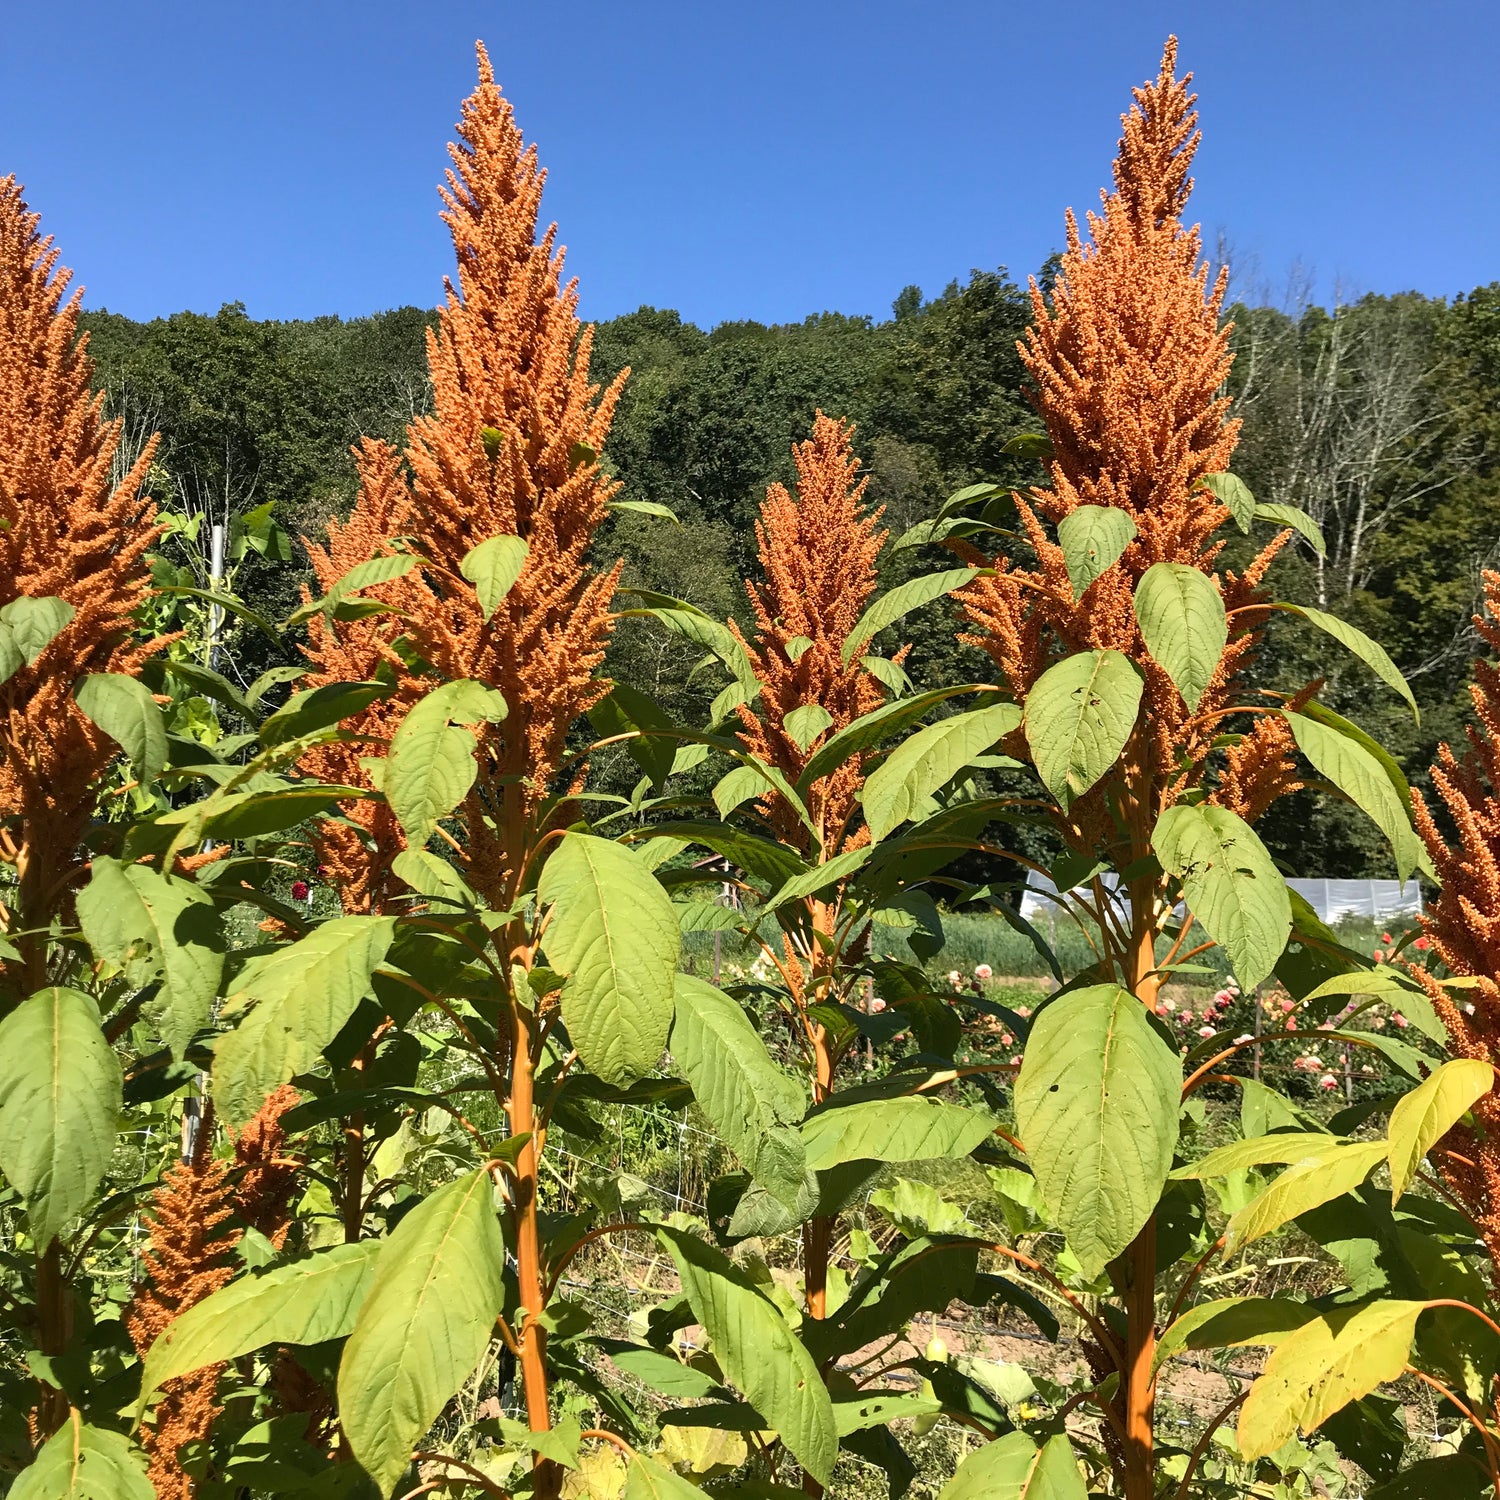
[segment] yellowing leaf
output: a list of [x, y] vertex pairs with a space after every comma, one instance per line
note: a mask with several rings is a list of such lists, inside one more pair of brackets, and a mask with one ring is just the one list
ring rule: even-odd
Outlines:
[[1381, 1301], [1360, 1307], [1341, 1309], [1309, 1322], [1278, 1345], [1269, 1358], [1261, 1376], [1252, 1387], [1239, 1418], [1237, 1441], [1242, 1455], [1249, 1461], [1268, 1456], [1299, 1431], [1309, 1435], [1340, 1408], [1400, 1376], [1406, 1366], [1418, 1317], [1430, 1306], [1427, 1302]]
[[1496, 1083], [1496, 1071], [1490, 1063], [1473, 1059], [1455, 1059], [1444, 1064], [1415, 1089], [1404, 1096], [1391, 1111], [1388, 1134], [1393, 1206], [1410, 1184], [1427, 1153]]

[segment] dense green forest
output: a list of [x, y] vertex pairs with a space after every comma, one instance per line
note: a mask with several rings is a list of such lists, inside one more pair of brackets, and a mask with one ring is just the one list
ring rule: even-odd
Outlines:
[[[1278, 561], [1271, 580], [1281, 598], [1334, 610], [1387, 644], [1423, 706], [1420, 726], [1356, 664], [1330, 661], [1329, 703], [1360, 711], [1362, 721], [1420, 780], [1439, 740], [1460, 733], [1480, 571], [1500, 556], [1500, 282], [1449, 302], [1413, 294], [1365, 298], [1337, 309], [1234, 306], [1234, 409], [1244, 422], [1236, 470], [1261, 500], [1299, 505], [1321, 524], [1327, 557], [1299, 539]], [[908, 286], [884, 321], [826, 313], [792, 325], [728, 322], [706, 332], [671, 311], [643, 308], [597, 327], [593, 366], [600, 379], [631, 369], [606, 461], [624, 482], [626, 498], [667, 504], [681, 524], [622, 511], [602, 544], [627, 559], [626, 582], [684, 597], [720, 617], [744, 612], [743, 578], [754, 570], [752, 519], [769, 481], [789, 478], [791, 444], [806, 435], [816, 409], [851, 418], [893, 539], [952, 489], [983, 478], [1023, 487], [1041, 478], [1036, 464], [1003, 453], [1011, 436], [1035, 429], [1014, 344], [1030, 317], [1026, 291], [1002, 271], [977, 271], [930, 299]], [[184, 313], [142, 324], [104, 311], [84, 315], [100, 377], [137, 450], [151, 430], [162, 434], [151, 491], [171, 511], [242, 514], [268, 502], [292, 535], [312, 534], [352, 502], [355, 472], [347, 449], [362, 433], [393, 438], [428, 404], [423, 338], [432, 315], [412, 307], [354, 320], [256, 321], [234, 304], [212, 316]], [[1299, 794], [1281, 803], [1264, 830], [1294, 874], [1388, 875], [1389, 857], [1369, 823], [1328, 799]], [[701, 715], [708, 698], [690, 678], [694, 652], [633, 620], [616, 633], [614, 669], [677, 713]], [[235, 581], [242, 596], [269, 613], [286, 613], [307, 576], [300, 547], [290, 556], [251, 556]], [[980, 681], [984, 659], [958, 645], [939, 620], [916, 629], [914, 676], [936, 681]], [[1272, 635], [1272, 674], [1291, 683], [1319, 670], [1324, 647], [1288, 616]], [[248, 676], [270, 664], [263, 639], [241, 628], [228, 667]], [[942, 563], [915, 547], [889, 557], [890, 581]], [[628, 780], [622, 760], [596, 769], [607, 780]], [[176, 563], [204, 567], [178, 542]]]

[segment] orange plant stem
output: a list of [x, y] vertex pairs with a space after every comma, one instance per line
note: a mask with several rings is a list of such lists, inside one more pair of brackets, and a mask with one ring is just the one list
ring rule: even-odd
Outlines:
[[[518, 1285], [522, 1322], [519, 1334], [520, 1364], [530, 1431], [545, 1434], [551, 1427], [544, 1329], [539, 1319], [546, 1305], [538, 1219], [538, 1192], [539, 1172], [532, 1044], [527, 1016], [520, 1002], [513, 1000], [510, 1095], [506, 1105], [511, 1135], [529, 1137], [518, 1153], [513, 1170], [513, 1207]], [[560, 1477], [555, 1464], [535, 1456], [535, 1493], [539, 1500], [550, 1500], [557, 1492]]]
[[[1129, 1278], [1125, 1296], [1127, 1329], [1123, 1382], [1125, 1471], [1124, 1490], [1126, 1500], [1154, 1500], [1154, 1381], [1152, 1369], [1156, 1345], [1155, 1302], [1157, 1227], [1153, 1213], [1127, 1252]], [[1127, 958], [1131, 989], [1146, 1006], [1154, 1007], [1159, 986], [1154, 949], [1157, 890], [1154, 880], [1144, 879], [1130, 884], [1131, 924], [1130, 951]]]

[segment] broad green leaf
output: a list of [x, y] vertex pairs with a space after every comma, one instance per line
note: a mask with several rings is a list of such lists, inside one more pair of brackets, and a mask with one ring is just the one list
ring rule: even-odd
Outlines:
[[825, 1108], [805, 1121], [802, 1130], [809, 1169], [820, 1171], [856, 1160], [899, 1162], [967, 1156], [993, 1134], [996, 1122], [985, 1112], [919, 1096], [880, 1100], [868, 1100]]
[[906, 1394], [878, 1389], [863, 1391], [853, 1395], [834, 1395], [832, 1399], [838, 1434], [841, 1438], [898, 1420], [938, 1415], [943, 1409], [941, 1401], [916, 1393]]
[[1064, 994], [1039, 1012], [1032, 1025], [1015, 1089], [1016, 1123], [1051, 1222], [1063, 1233], [1089, 1278], [1129, 1245], [1154, 1210], [1166, 1181], [1178, 1136], [1182, 1062], [1154, 1030], [1140, 1001], [1116, 985], [1098, 985]]
[[1127, 512], [1116, 506], [1079, 505], [1059, 521], [1057, 531], [1067, 573], [1075, 599], [1080, 598], [1089, 586], [1118, 561], [1137, 534], [1136, 524]]
[[386, 555], [372, 558], [353, 567], [336, 582], [325, 596], [304, 603], [291, 613], [283, 624], [288, 630], [320, 613], [331, 615], [340, 602], [366, 588], [392, 581], [409, 573], [418, 561], [413, 555]]
[[726, 818], [741, 805], [762, 795], [772, 789], [772, 784], [755, 763], [736, 766], [723, 776], [713, 788], [712, 797], [721, 817]]
[[157, 658], [163, 673], [184, 683], [204, 696], [232, 710], [253, 727], [259, 722], [259, 717], [245, 695], [223, 675], [194, 661]]
[[1330, 1146], [1344, 1143], [1338, 1138], [1326, 1133], [1289, 1131], [1255, 1136], [1234, 1141], [1212, 1151], [1198, 1162], [1178, 1169], [1172, 1173], [1173, 1178], [1204, 1180], [1267, 1164], [1287, 1165], [1326, 1152]]
[[730, 931], [745, 925], [748, 920], [745, 913], [735, 907], [714, 901], [700, 901], [673, 904], [682, 933], [697, 932]]
[[633, 595], [648, 601], [646, 607], [619, 611], [623, 616], [649, 616], [657, 619], [676, 635], [711, 652], [731, 673], [752, 697], [759, 692], [759, 683], [743, 644], [726, 626], [714, 620], [696, 607], [681, 600], [640, 588], [626, 587], [617, 591], [622, 595]]
[[159, 976], [160, 988], [148, 1007], [149, 1018], [175, 1058], [181, 1060], [194, 1036], [208, 1023], [223, 974], [225, 943], [213, 900], [195, 884], [137, 863], [124, 865], [100, 856], [92, 862], [90, 882], [77, 895], [77, 911], [83, 931], [96, 956], [127, 969], [132, 982], [139, 985]]
[[477, 778], [475, 735], [463, 725], [503, 721], [507, 710], [501, 694], [477, 681], [463, 680], [444, 683], [413, 705], [392, 737], [382, 777], [382, 789], [411, 846], [425, 846], [438, 820], [448, 816], [465, 797]]
[[1182, 563], [1160, 562], [1149, 568], [1141, 578], [1135, 592], [1135, 610], [1144, 642], [1153, 659], [1168, 673], [1190, 711], [1197, 711], [1203, 695], [1216, 672], [1229, 636], [1223, 599], [1213, 580], [1199, 569]]
[[371, 1240], [360, 1243], [340, 1245], [256, 1276], [243, 1276], [176, 1317], [151, 1345], [143, 1366], [137, 1421], [165, 1382], [209, 1365], [231, 1361], [272, 1345], [314, 1345], [349, 1335], [368, 1290], [383, 1240]]
[[898, 1177], [893, 1184], [871, 1193], [868, 1201], [870, 1206], [890, 1219], [909, 1240], [930, 1235], [957, 1235], [982, 1238], [981, 1233], [960, 1207], [946, 1199], [931, 1184]]
[[474, 584], [484, 618], [488, 620], [516, 582], [524, 568], [529, 552], [529, 546], [525, 539], [514, 535], [500, 535], [488, 539], [470, 550], [460, 562], [460, 571], [463, 577]]
[[1315, 769], [1368, 815], [1391, 843], [1398, 879], [1405, 883], [1417, 864], [1423, 848], [1411, 821], [1410, 804], [1402, 801], [1382, 765], [1364, 746], [1323, 722], [1303, 714], [1286, 713], [1298, 747]]
[[1201, 484], [1212, 493], [1218, 501], [1230, 510], [1232, 518], [1242, 532], [1248, 533], [1255, 513], [1256, 503], [1248, 487], [1235, 475], [1228, 472], [1204, 475]]
[[931, 707], [953, 697], [970, 693], [993, 693], [995, 689], [966, 685], [960, 687], [937, 689], [897, 702], [886, 703], [859, 718], [831, 738], [812, 755], [797, 783], [798, 789], [805, 792], [814, 782], [855, 757], [896, 735], [922, 718]]
[[786, 733], [801, 752], [806, 753], [812, 744], [833, 722], [831, 714], [821, 704], [807, 704], [792, 710], [786, 714], [783, 723]]
[[0, 608], [0, 682], [4, 682], [24, 665], [33, 665], [44, 650], [74, 618], [75, 608], [65, 601], [54, 596], [32, 597], [22, 595]]
[[1046, 461], [1053, 457], [1053, 446], [1050, 436], [1045, 433], [1022, 433], [1014, 436], [1005, 443], [1001, 450], [1003, 454]]
[[1388, 1134], [1393, 1206], [1409, 1186], [1428, 1151], [1488, 1093], [1496, 1083], [1496, 1071], [1490, 1063], [1473, 1059], [1449, 1060], [1395, 1105], [1390, 1116]]
[[846, 880], [866, 864], [874, 851], [872, 846], [867, 844], [861, 847], [847, 850], [829, 860], [816, 864], [788, 879], [775, 893], [762, 910], [767, 915], [791, 902], [811, 897]]
[[864, 653], [871, 640], [882, 630], [912, 611], [971, 583], [981, 571], [976, 568], [960, 568], [914, 578], [879, 596], [864, 612], [841, 646], [842, 660], [846, 663]]
[[396, 856], [392, 863], [392, 872], [418, 894], [430, 900], [437, 900], [448, 906], [477, 911], [484, 904], [451, 864], [428, 851], [408, 849]]
[[1210, 804], [1173, 806], [1162, 815], [1152, 835], [1152, 847], [1165, 870], [1180, 880], [1187, 905], [1209, 935], [1225, 949], [1241, 986], [1249, 991], [1271, 972], [1284, 949], [1291, 929], [1291, 906], [1286, 883], [1256, 833], [1233, 812]]
[[671, 1355], [649, 1347], [613, 1341], [600, 1341], [601, 1348], [619, 1369], [661, 1394], [682, 1398], [705, 1398], [721, 1387], [719, 1381], [706, 1372]]
[[859, 662], [866, 672], [877, 680], [897, 698], [909, 693], [913, 685], [910, 677], [902, 666], [890, 658], [873, 654], [866, 654], [859, 657]]
[[672, 1470], [636, 1452], [631, 1457], [627, 1468], [623, 1500], [703, 1500], [704, 1491]]
[[1384, 1300], [1360, 1307], [1339, 1309], [1312, 1321], [1282, 1341], [1272, 1353], [1242, 1408], [1236, 1440], [1243, 1458], [1252, 1461], [1269, 1455], [1300, 1431], [1309, 1435], [1343, 1406], [1400, 1377], [1407, 1364], [1418, 1318], [1430, 1306], [1427, 1302]]
[[1319, 556], [1326, 556], [1326, 543], [1320, 527], [1306, 511], [1294, 506], [1281, 503], [1257, 502], [1254, 507], [1252, 520], [1269, 522], [1279, 527], [1294, 529], [1308, 542]]
[[1058, 1433], [1039, 1448], [1028, 1434], [1015, 1430], [969, 1454], [940, 1493], [939, 1500], [1088, 1500], [1088, 1492], [1067, 1438]]
[[1378, 964], [1373, 967], [1330, 976], [1301, 997], [1304, 1007], [1313, 1007], [1323, 1000], [1347, 997], [1366, 997], [1379, 998], [1407, 1017], [1417, 1029], [1443, 1046], [1447, 1046], [1448, 1034], [1426, 994], [1415, 987], [1407, 973], [1383, 964]]
[[812, 639], [805, 635], [799, 635], [792, 638], [785, 643], [784, 649], [789, 660], [794, 663], [800, 660], [807, 650], [811, 649], [814, 643]]
[[608, 503], [608, 509], [612, 511], [632, 512], [669, 520], [680, 526], [681, 522], [674, 511], [668, 506], [660, 502], [636, 500], [615, 500]]
[[80, 991], [55, 987], [40, 991], [20, 1003], [0, 1024], [0, 1171], [25, 1201], [29, 1229], [40, 1251], [88, 1206], [110, 1163], [122, 1100], [123, 1082], [119, 1060], [103, 1034], [96, 1002]]
[[274, 747], [331, 726], [363, 710], [376, 700], [390, 696], [393, 690], [390, 684], [372, 681], [337, 681], [294, 693], [282, 707], [265, 719], [259, 730], [260, 742], [267, 747]]
[[1224, 1252], [1226, 1258], [1313, 1208], [1337, 1198], [1359, 1186], [1372, 1169], [1387, 1159], [1387, 1143], [1379, 1141], [1332, 1145], [1316, 1156], [1305, 1156], [1286, 1169], [1255, 1198], [1232, 1216], [1226, 1229]]
[[221, 1115], [231, 1127], [240, 1127], [258, 1111], [268, 1093], [314, 1065], [323, 1048], [336, 1036], [363, 998], [372, 993], [374, 972], [385, 960], [395, 934], [394, 917], [354, 915], [330, 919], [293, 944], [251, 960], [232, 984], [229, 1005], [254, 1003], [254, 1009], [218, 1041], [213, 1059], [213, 1097]]
[[34, 1462], [18, 1476], [9, 1492], [10, 1500], [155, 1500], [156, 1492], [147, 1475], [147, 1455], [122, 1434], [84, 1424], [76, 1411], [72, 1411], [64, 1425], [45, 1443]]
[[309, 818], [329, 812], [341, 801], [368, 798], [370, 793], [360, 788], [312, 781], [291, 783], [264, 790], [226, 795], [196, 804], [193, 812], [201, 814], [194, 838], [213, 836], [231, 840], [249, 838], [293, 827]]
[[773, 1062], [762, 1039], [737, 1002], [703, 980], [680, 973], [676, 975], [676, 1011], [671, 1033], [671, 1050], [700, 1107], [752, 1176], [790, 1206], [794, 1204], [807, 1170], [804, 1146], [795, 1126], [807, 1110], [803, 1086]]
[[984, 753], [1017, 727], [1022, 715], [1015, 705], [1004, 703], [952, 716], [918, 730], [894, 750], [866, 781], [861, 798], [872, 838], [878, 841], [916, 814], [930, 796], [979, 755]]
[[442, 1187], [405, 1215], [381, 1247], [368, 1288], [339, 1363], [337, 1394], [341, 1424], [355, 1456], [385, 1495], [390, 1495], [406, 1469], [413, 1449], [488, 1350], [504, 1302], [506, 1247], [493, 1205], [493, 1189], [488, 1174], [480, 1169]]
[[674, 982], [681, 937], [673, 906], [664, 888], [628, 847], [597, 837], [572, 833], [563, 838], [543, 867], [537, 894], [540, 904], [550, 910], [542, 941], [550, 966], [566, 977], [561, 1004], [570, 1039], [589, 1069], [612, 1083], [627, 1083], [651, 1070], [665, 1047], [673, 1013]]
[[721, 855], [732, 865], [775, 890], [806, 867], [794, 852], [780, 842], [740, 829], [712, 822], [681, 821], [654, 825], [652, 843], [664, 838], [701, 845]]
[[1420, 723], [1420, 711], [1414, 696], [1402, 673], [1384, 648], [1362, 631], [1333, 615], [1308, 606], [1283, 605], [1277, 607], [1301, 616], [1336, 640], [1370, 668], [1379, 677], [1402, 696], [1411, 709], [1415, 720]]
[[1027, 698], [1024, 720], [1026, 736], [1039, 777], [1064, 810], [1087, 791], [1117, 762], [1136, 723], [1144, 682], [1128, 658], [1116, 650], [1079, 652], [1053, 665], [1035, 682]]
[[1318, 1315], [1315, 1306], [1283, 1298], [1225, 1298], [1199, 1304], [1182, 1314], [1164, 1332], [1154, 1352], [1153, 1369], [1181, 1351], [1255, 1346], [1274, 1346]]
[[685, 1297], [708, 1338], [724, 1376], [778, 1433], [789, 1452], [820, 1484], [829, 1483], [839, 1444], [831, 1402], [817, 1366], [778, 1310], [722, 1253], [686, 1232], [661, 1226], [656, 1233], [677, 1267]]
[[161, 709], [146, 686], [136, 678], [114, 673], [101, 673], [84, 677], [74, 688], [74, 698], [79, 708], [95, 726], [117, 743], [129, 758], [135, 778], [144, 786], [153, 781], [168, 762], [168, 750], [165, 726]]

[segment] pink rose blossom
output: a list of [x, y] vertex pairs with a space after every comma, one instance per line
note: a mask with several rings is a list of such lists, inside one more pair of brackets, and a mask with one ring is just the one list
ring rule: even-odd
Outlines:
[[1204, 1025], [1198, 1029], [1198, 1034], [1200, 1038], [1207, 1039], [1216, 1035], [1216, 1029], [1210, 1025]]
[[979, 964], [974, 971], [974, 976], [977, 980], [984, 981], [988, 981], [993, 975], [993, 969], [987, 964]]
[[1338, 1079], [1332, 1074], [1324, 1074], [1320, 1081], [1320, 1087], [1326, 1091], [1336, 1089], [1338, 1085]]

